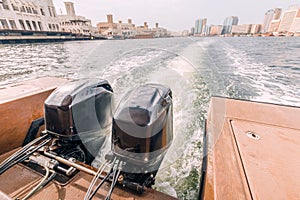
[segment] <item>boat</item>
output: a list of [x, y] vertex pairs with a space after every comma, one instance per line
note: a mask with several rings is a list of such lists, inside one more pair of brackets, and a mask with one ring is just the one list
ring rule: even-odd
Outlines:
[[[50, 78], [46, 77], [5, 86], [0, 89], [0, 111], [1, 115], [0, 124], [1, 128], [0, 135], [0, 199], [118, 199], [177, 199], [152, 189], [157, 171], [172, 141], [172, 92], [167, 86], [156, 84], [146, 84], [130, 91], [122, 100], [113, 117], [111, 103], [114, 91], [106, 80], [91, 79], [75, 80], [67, 80], [59, 78]], [[91, 164], [102, 154], [101, 148], [108, 139], [111, 144], [111, 152], [102, 155], [105, 159], [104, 163], [98, 162], [99, 168]], [[108, 128], [112, 128], [112, 138], [110, 141], [107, 133]]]
[[[104, 80], [83, 80], [76, 82], [60, 78], [46, 77], [0, 87], [0, 147], [0, 199], [102, 199], [177, 199], [152, 189], [156, 172], [172, 140], [172, 92], [168, 87], [157, 84], [147, 84], [132, 90], [122, 99], [113, 117], [110, 113], [110, 102], [113, 91], [108, 82]], [[212, 97], [209, 107], [203, 135], [203, 157], [199, 190], [199, 199], [299, 199], [300, 177], [300, 153], [300, 108], [296, 107], [219, 97]], [[99, 150], [103, 144], [104, 129], [112, 123], [112, 153], [105, 157], [113, 163], [116, 157], [121, 165], [126, 157], [126, 168], [115, 168], [109, 178], [100, 168], [90, 165], [94, 157], [93, 150]], [[108, 116], [99, 120], [100, 126], [94, 126], [88, 115], [91, 111], [88, 102], [95, 97], [96, 104], [104, 108], [102, 114], [97, 112], [96, 116]], [[29, 152], [19, 162], [10, 163], [21, 150]], [[84, 140], [91, 154], [86, 154], [86, 149], [77, 147]], [[133, 135], [147, 132], [146, 140]], [[46, 166], [43, 170], [41, 163], [46, 161], [57, 167]], [[71, 122], [81, 122], [82, 126], [69, 126]], [[151, 113], [161, 113], [155, 119]], [[77, 108], [79, 112], [77, 119], [74, 113]], [[44, 145], [54, 138], [50, 146]], [[58, 150], [65, 145], [69, 148]], [[53, 172], [59, 176], [55, 180]], [[134, 176], [132, 169], [137, 172]], [[151, 98], [151, 102], [145, 100]], [[82, 111], [83, 106], [86, 110]]]
[[300, 107], [286, 106], [281, 105], [217, 97], [213, 97], [210, 103], [207, 121], [204, 136], [204, 156], [202, 168], [202, 179], [200, 187], [200, 194], [199, 198], [204, 199], [300, 199], [300, 195], [299, 191], [300, 185], [300, 117]]

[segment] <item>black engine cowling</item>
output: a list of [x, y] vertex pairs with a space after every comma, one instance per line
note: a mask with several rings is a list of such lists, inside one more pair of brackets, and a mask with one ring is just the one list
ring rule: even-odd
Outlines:
[[82, 143], [87, 150], [95, 157], [107, 137], [111, 126], [113, 91], [107, 80], [91, 79], [84, 79], [70, 82], [56, 89], [47, 99], [44, 106], [45, 110], [45, 124], [47, 133], [59, 138], [61, 143]]
[[169, 87], [158, 84], [146, 84], [135, 89], [126, 94], [120, 103], [116, 111], [113, 119], [112, 140], [112, 149], [113, 153], [122, 159], [126, 160], [128, 170], [136, 173], [140, 173], [157, 171], [162, 160], [173, 139], [173, 127], [172, 104], [172, 93]]

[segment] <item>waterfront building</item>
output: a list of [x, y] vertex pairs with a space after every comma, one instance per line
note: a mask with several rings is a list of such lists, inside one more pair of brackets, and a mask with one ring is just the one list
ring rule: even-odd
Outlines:
[[[169, 33], [168, 33], [167, 29], [160, 27], [159, 28], [159, 23], [155, 23], [155, 28], [153, 28], [150, 30], [154, 32], [154, 37], [158, 38], [161, 37], [169, 37]], [[188, 31], [186, 31], [183, 32], [185, 33], [187, 32], [187, 36], [188, 35]]]
[[193, 34], [197, 35], [201, 35], [205, 26], [206, 26], [207, 20], [208, 19], [204, 18], [202, 19], [197, 19], [195, 22], [195, 33]]
[[292, 25], [293, 25], [295, 19], [297, 18], [299, 10], [299, 6], [297, 5], [292, 5], [294, 6], [290, 6], [287, 11], [285, 11], [282, 19], [279, 26], [278, 31], [280, 33], [286, 33], [296, 31], [294, 30], [290, 30], [292, 29], [290, 28], [295, 29]]
[[91, 26], [90, 32], [91, 30], [91, 35], [94, 36], [102, 37], [101, 33], [100, 35], [98, 29], [98, 28], [94, 26]]
[[181, 36], [184, 37], [189, 36], [190, 32], [189, 34], [189, 30], [184, 30], [181, 32]]
[[21, 0], [0, 0], [0, 29], [10, 30], [31, 31], [59, 32], [61, 29], [59, 24], [59, 20], [57, 16], [56, 10], [52, 1], [53, 0], [25, 0], [27, 1]]
[[300, 10], [299, 8], [295, 18], [294, 19], [294, 20], [289, 32], [293, 33], [297, 33], [297, 36], [300, 32]]
[[190, 31], [190, 35], [194, 35], [195, 31], [195, 28], [193, 26]]
[[202, 35], [204, 36], [208, 36], [210, 33], [210, 26], [206, 25], [203, 27], [203, 30]]
[[155, 36], [155, 32], [150, 29], [149, 29], [147, 21], [146, 23], [145, 21], [143, 26], [137, 26], [135, 30], [136, 30], [136, 33], [135, 38], [141, 39], [146, 38], [154, 38]]
[[238, 20], [239, 20], [237, 16], [230, 16], [228, 17], [224, 20], [222, 34], [230, 34], [231, 32], [233, 24], [234, 25], [238, 25]]
[[221, 25], [211, 25], [210, 27], [210, 31], [209, 35], [214, 36], [221, 35], [222, 34], [223, 26]]
[[200, 33], [201, 28], [200, 25], [200, 19], [197, 19], [195, 22], [195, 29], [194, 33], [195, 35]]
[[231, 34], [236, 35], [243, 35], [250, 34], [252, 26], [252, 24], [243, 24], [241, 25], [233, 25], [232, 28]]
[[207, 23], [207, 19], [205, 17], [202, 21], [202, 33], [203, 33]]
[[84, 18], [86, 17], [81, 16], [77, 16], [74, 8], [74, 4], [71, 2], [64, 2], [67, 14], [65, 15], [58, 15], [59, 21], [60, 19], [60, 24], [62, 31], [67, 32], [71, 32], [75, 34], [88, 35], [94, 35], [95, 33], [95, 31], [93, 27], [92, 26], [91, 20]]
[[273, 20], [279, 20], [282, 12], [282, 9], [280, 8], [274, 8], [276, 9], [271, 9], [266, 12], [265, 14], [264, 21], [262, 25], [261, 32], [264, 33], [269, 32], [268, 30]]
[[274, 11], [273, 19], [271, 20], [276, 20], [280, 19], [282, 11], [282, 9], [280, 8], [275, 8]]
[[272, 20], [270, 24], [267, 32], [269, 33], [273, 33], [278, 32], [278, 30], [280, 23], [281, 20], [279, 19], [275, 20]]
[[132, 23], [132, 19], [128, 19], [127, 23], [123, 23], [120, 19], [118, 22], [117, 27], [117, 35], [119, 36], [123, 36], [125, 38], [130, 38], [134, 37], [136, 32], [135, 29], [135, 24]]
[[97, 26], [99, 33], [105, 36], [110, 37], [119, 37], [130, 38], [135, 37], [136, 31], [136, 29], [135, 24], [132, 23], [132, 19], [128, 19], [127, 23], [123, 23], [120, 19], [118, 22], [119, 23], [114, 23], [113, 19], [113, 15], [109, 14], [107, 16], [107, 22], [101, 22], [97, 23]]
[[253, 34], [258, 34], [260, 32], [261, 28], [261, 24], [253, 24], [251, 27], [250, 33]]
[[97, 27], [100, 34], [107, 36], [113, 36], [118, 34], [117, 24], [113, 22], [113, 15], [109, 14], [107, 16], [107, 22], [101, 22], [97, 23]]
[[108, 15], [107, 16], [107, 22], [98, 22], [97, 26], [99, 33], [109, 38], [111, 37], [116, 38], [147, 38], [162, 37], [166, 37], [170, 35], [167, 30], [167, 29], [161, 27], [160, 28], [158, 23], [156, 23], [154, 28], [149, 28], [148, 23], [144, 21], [144, 25], [140, 26], [136, 26], [136, 25], [132, 23], [132, 19], [128, 19], [127, 23], [123, 23], [122, 20], [119, 20], [118, 23], [114, 23], [113, 18], [114, 17], [110, 14]]
[[269, 25], [272, 19], [274, 14], [274, 10], [272, 9], [270, 10], [269, 10], [265, 13], [264, 20], [262, 25], [262, 29], [261, 31], [262, 33], [266, 33], [268, 30]]

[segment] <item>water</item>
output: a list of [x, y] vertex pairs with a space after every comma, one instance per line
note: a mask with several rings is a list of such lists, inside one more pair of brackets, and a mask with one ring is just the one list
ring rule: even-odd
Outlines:
[[143, 40], [99, 41], [88, 41], [39, 44], [0, 45], [0, 86], [13, 82], [45, 76], [53, 76], [69, 78], [97, 77], [109, 80], [115, 90], [115, 100], [117, 104], [122, 96], [130, 89], [138, 85], [148, 82], [156, 82], [169, 85], [174, 92], [174, 141], [158, 174], [155, 187], [159, 190], [182, 199], [193, 199], [197, 198], [201, 162], [202, 132], [210, 97], [214, 95], [291, 105], [300, 106], [300, 38], [276, 38], [178, 38]]

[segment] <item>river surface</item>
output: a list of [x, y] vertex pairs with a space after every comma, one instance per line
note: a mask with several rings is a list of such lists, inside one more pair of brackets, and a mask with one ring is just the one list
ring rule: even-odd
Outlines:
[[279, 37], [257, 38], [239, 37], [241, 38], [178, 38], [139, 40], [93, 41], [79, 41], [59, 43], [31, 44], [0, 45], [0, 88], [6, 84], [28, 79], [46, 76], [64, 77], [73, 79], [90, 77], [108, 79], [114, 89], [116, 105], [128, 90], [147, 82], [155, 82], [169, 85], [173, 91], [174, 115], [174, 140], [158, 173], [155, 187], [159, 190], [182, 199], [196, 199], [199, 185], [199, 173], [201, 166], [203, 124], [207, 113], [210, 97], [214, 95], [296, 106], [300, 106], [300, 38]]

